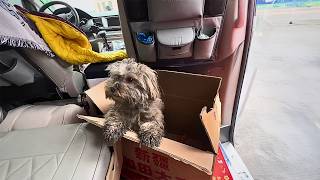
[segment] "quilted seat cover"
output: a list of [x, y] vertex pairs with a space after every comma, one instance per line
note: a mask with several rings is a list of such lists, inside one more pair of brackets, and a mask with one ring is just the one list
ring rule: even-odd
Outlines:
[[51, 126], [83, 122], [75, 116], [78, 114], [84, 114], [85, 112], [83, 108], [77, 105], [73, 104], [68, 104], [63, 106], [53, 105], [24, 105], [9, 111], [6, 117], [0, 125], [0, 132], [7, 132], [15, 130], [26, 129], [37, 128]]
[[67, 125], [25, 130], [17, 130], [6, 133], [0, 133], [0, 180], [75, 180], [100, 180], [104, 179], [107, 171], [110, 159], [110, 152], [103, 142], [100, 132], [101, 130], [91, 125], [85, 124], [72, 124]]

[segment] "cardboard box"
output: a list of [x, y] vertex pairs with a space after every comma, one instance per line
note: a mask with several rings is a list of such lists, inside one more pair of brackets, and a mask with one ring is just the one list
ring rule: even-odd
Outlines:
[[[122, 153], [117, 153], [115, 159], [119, 160], [123, 159], [122, 172], [122, 176], [131, 179], [167, 179], [186, 180], [213, 179], [213, 165], [216, 152], [218, 152], [221, 117], [221, 105], [218, 94], [221, 78], [210, 76], [192, 74], [168, 71], [158, 71], [159, 82], [163, 95], [163, 99], [165, 106], [164, 114], [165, 118], [165, 126], [166, 134], [162, 141], [160, 146], [152, 149], [139, 144], [139, 140], [136, 133], [130, 131], [125, 134], [120, 145], [115, 146], [115, 150]], [[108, 108], [113, 102], [109, 100], [105, 99], [104, 84], [102, 83], [85, 92], [90, 98], [103, 113], [107, 112]], [[80, 118], [93, 122], [99, 122], [99, 117], [80, 116]], [[116, 162], [117, 168], [121, 168], [121, 162]], [[207, 107], [208, 111], [204, 107]]]

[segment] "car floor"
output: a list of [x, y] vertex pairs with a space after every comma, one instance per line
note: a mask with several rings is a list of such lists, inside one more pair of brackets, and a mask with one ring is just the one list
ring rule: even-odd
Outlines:
[[[251, 46], [248, 65], [248, 72], [256, 72], [247, 101], [236, 125], [235, 136], [235, 147], [254, 178], [259, 180], [291, 179], [297, 179], [320, 180], [320, 174], [320, 61], [320, 7], [304, 8], [258, 9]], [[252, 79], [248, 76], [245, 80]]]

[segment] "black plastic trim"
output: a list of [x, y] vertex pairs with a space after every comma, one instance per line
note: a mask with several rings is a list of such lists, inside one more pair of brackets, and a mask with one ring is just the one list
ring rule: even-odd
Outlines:
[[248, 14], [246, 28], [246, 34], [244, 44], [244, 49], [242, 57], [242, 61], [240, 69], [240, 71], [237, 88], [236, 95], [234, 102], [233, 112], [229, 132], [229, 136], [228, 138], [229, 140], [233, 145], [234, 141], [234, 133], [237, 117], [238, 110], [242, 87], [245, 75], [247, 64], [249, 52], [252, 36], [253, 22], [255, 14], [255, 9], [256, 5], [254, 0], [249, 0], [248, 9]]

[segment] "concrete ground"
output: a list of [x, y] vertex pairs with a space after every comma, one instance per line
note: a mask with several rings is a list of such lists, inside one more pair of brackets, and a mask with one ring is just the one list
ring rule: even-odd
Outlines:
[[254, 178], [259, 180], [274, 180], [297, 179], [320, 180], [320, 174], [320, 8], [298, 8], [294, 9], [278, 9], [258, 10], [255, 25], [249, 58], [248, 71], [257, 70], [245, 108], [241, 114], [236, 127], [235, 146]]

